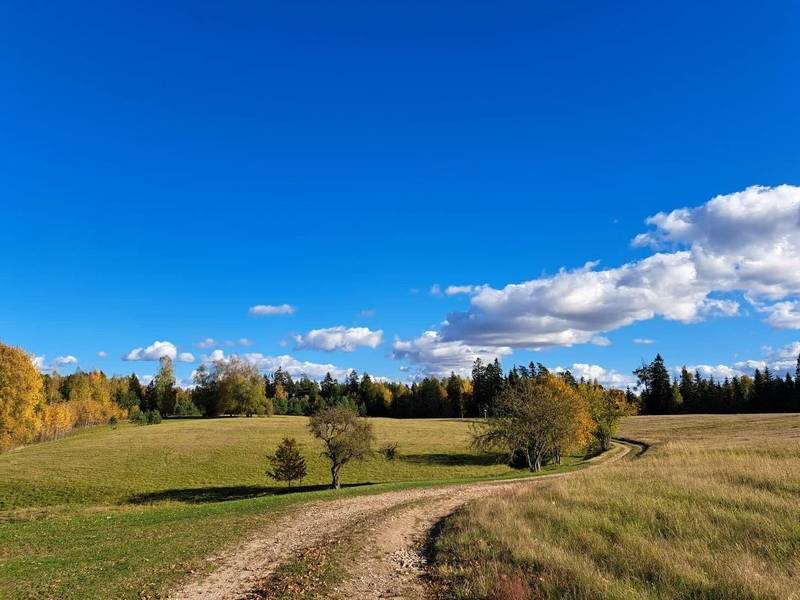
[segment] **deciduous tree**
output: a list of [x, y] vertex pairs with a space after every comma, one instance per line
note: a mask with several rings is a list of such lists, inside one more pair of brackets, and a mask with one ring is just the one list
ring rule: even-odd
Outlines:
[[374, 437], [372, 425], [365, 419], [358, 416], [357, 412], [343, 406], [335, 406], [322, 410], [310, 418], [309, 427], [312, 434], [323, 442], [325, 447], [322, 454], [331, 461], [331, 488], [336, 489], [340, 488], [340, 470], [348, 463], [354, 460], [363, 460], [370, 452]]

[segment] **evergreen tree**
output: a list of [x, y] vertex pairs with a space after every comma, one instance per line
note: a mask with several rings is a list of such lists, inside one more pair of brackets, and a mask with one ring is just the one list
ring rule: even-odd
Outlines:
[[288, 487], [291, 487], [293, 481], [300, 480], [301, 482], [307, 473], [306, 463], [299, 450], [298, 445], [295, 439], [284, 437], [276, 450], [275, 454], [267, 456], [269, 466], [266, 472], [267, 476], [277, 481], [284, 481], [288, 483]]
[[634, 372], [640, 384], [643, 388], [642, 397], [642, 408], [648, 414], [665, 414], [669, 409], [672, 397], [670, 378], [661, 355], [657, 354], [655, 359], [649, 365], [645, 364]]

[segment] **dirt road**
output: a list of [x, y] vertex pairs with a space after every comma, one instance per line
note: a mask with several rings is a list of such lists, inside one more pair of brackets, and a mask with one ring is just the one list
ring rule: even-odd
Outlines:
[[[347, 579], [335, 588], [332, 597], [370, 599], [405, 598], [412, 599], [425, 598], [423, 544], [436, 524], [466, 502], [520, 486], [532, 486], [552, 478], [570, 476], [570, 472], [522, 479], [413, 489], [306, 504], [253, 535], [250, 539], [209, 559], [214, 565], [213, 571], [202, 579], [190, 582], [169, 596], [175, 600], [227, 600], [268, 597], [263, 591], [265, 582], [277, 567], [310, 548], [332, 543], [344, 534], [362, 539], [356, 560], [351, 561]], [[612, 450], [591, 460], [588, 468], [596, 468], [620, 460], [634, 450], [642, 450], [630, 442], [616, 442]]]

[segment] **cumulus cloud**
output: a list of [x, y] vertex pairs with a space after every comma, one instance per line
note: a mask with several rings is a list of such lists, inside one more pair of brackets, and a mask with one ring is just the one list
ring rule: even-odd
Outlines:
[[[697, 371], [704, 377], [713, 376], [716, 380], [731, 379], [736, 376], [747, 375], [751, 377], [756, 369], [763, 371], [768, 367], [774, 376], [782, 377], [787, 373], [794, 374], [797, 364], [798, 355], [800, 355], [800, 340], [775, 349], [767, 347], [763, 349], [764, 357], [736, 361], [732, 366], [723, 364], [711, 365], [700, 364], [696, 365], [685, 365], [691, 373]], [[674, 367], [672, 370], [677, 377], [681, 373], [681, 367]]]
[[[734, 368], [724, 364], [712, 365], [698, 364], [696, 365], [687, 365], [686, 369], [691, 373], [699, 372], [704, 378], [712, 377], [716, 380], [722, 381], [726, 378], [730, 379], [746, 374], [738, 368]], [[677, 367], [673, 370], [676, 377], [681, 373], [683, 367]]]
[[430, 287], [429, 294], [435, 296], [440, 296], [442, 295], [442, 291], [441, 287], [437, 282]]
[[194, 362], [195, 358], [193, 354], [188, 352], [182, 352], [178, 354], [177, 359], [179, 362], [190, 363]]
[[793, 373], [797, 365], [797, 360], [800, 353], [800, 340], [775, 349], [771, 348], [764, 348], [764, 357], [760, 359], [751, 359], [734, 363], [737, 368], [745, 370], [750, 374], [757, 368], [763, 371], [764, 367], [769, 367], [773, 373], [782, 374], [789, 372]]
[[51, 365], [56, 368], [60, 366], [68, 365], [73, 364], [77, 364], [78, 360], [75, 356], [71, 355], [67, 355], [63, 356], [59, 356], [54, 359]]
[[98, 351], [97, 354], [98, 357], [103, 358], [107, 357], [108, 355], [106, 351]]
[[254, 316], [281, 315], [292, 314], [296, 311], [296, 307], [288, 304], [283, 304], [279, 305], [257, 305], [250, 307], [249, 314]]
[[157, 361], [166, 356], [173, 360], [177, 358], [177, 349], [175, 345], [168, 341], [156, 341], [145, 348], [140, 347], [133, 349], [121, 358], [126, 361]]
[[213, 347], [216, 343], [215, 339], [208, 337], [200, 341], [195, 344], [198, 348], [205, 349]]
[[596, 381], [606, 387], [611, 387], [623, 389], [629, 386], [634, 386], [636, 382], [632, 374], [627, 374], [621, 373], [613, 369], [607, 369], [599, 365], [583, 363], [573, 363], [568, 369], [560, 366], [553, 370], [556, 372], [562, 372], [569, 370], [575, 378], [579, 380], [582, 378], [588, 381]]
[[446, 376], [453, 372], [463, 375], [469, 374], [473, 364], [477, 358], [487, 361], [507, 355], [511, 353], [511, 348], [507, 347], [479, 346], [468, 345], [459, 341], [446, 341], [442, 339], [440, 333], [435, 331], [426, 331], [420, 336], [411, 340], [396, 339], [393, 345], [393, 350], [390, 356], [394, 359], [407, 361], [418, 366], [428, 375]]
[[366, 327], [350, 327], [339, 326], [330, 328], [314, 329], [303, 335], [295, 336], [296, 349], [313, 349], [327, 351], [341, 350], [347, 352], [352, 352], [358, 347], [364, 347], [375, 348], [382, 342], [383, 334], [382, 330], [373, 331]]
[[[800, 210], [800, 187], [780, 186], [775, 188], [752, 187], [742, 192], [717, 197], [695, 209], [686, 208], [656, 215], [646, 220], [653, 230], [634, 239], [636, 245], [679, 246], [670, 252], [657, 252], [643, 259], [608, 269], [596, 269], [597, 263], [591, 262], [579, 269], [561, 271], [554, 275], [508, 285], [499, 289], [483, 286], [473, 291], [470, 310], [449, 314], [441, 332], [444, 340], [535, 349], [590, 342], [600, 333], [658, 316], [688, 324], [716, 316], [733, 316], [739, 312], [739, 302], [726, 296], [731, 293], [744, 293], [747, 297], [777, 300], [800, 293]], [[772, 324], [784, 326], [795, 325], [796, 303], [774, 305]]]
[[78, 365], [78, 359], [72, 355], [68, 355], [58, 356], [48, 364], [45, 355], [37, 355], [34, 354], [30, 355], [33, 365], [40, 373], [49, 374], [57, 371], [60, 366]]
[[696, 208], [683, 208], [650, 217], [647, 222], [654, 229], [636, 237], [633, 244], [661, 247], [668, 243], [689, 246], [700, 277], [718, 290], [741, 290], [752, 296], [776, 300], [800, 293], [800, 224], [800, 186], [782, 185], [775, 187], [754, 186], [739, 192], [718, 196]]
[[[615, 267], [600, 269], [595, 261], [586, 263], [583, 267], [501, 287], [460, 285], [452, 287], [452, 293], [470, 294], [469, 310], [450, 313], [439, 329], [438, 342], [457, 343], [468, 347], [541, 349], [587, 343], [603, 344], [607, 340], [600, 334], [657, 317], [682, 323], [694, 323], [714, 317], [731, 317], [740, 313], [739, 295], [768, 315], [767, 322], [776, 327], [789, 328], [797, 327], [800, 280], [800, 187], [785, 185], [772, 188], [755, 186], [739, 192], [718, 196], [700, 206], [659, 213], [647, 219], [649, 230], [633, 239], [634, 246], [655, 248], [650, 256]], [[430, 289], [433, 294], [443, 293], [438, 285]]]
[[631, 341], [636, 344], [641, 345], [650, 345], [655, 343], [654, 340], [647, 338], [635, 338]]
[[782, 329], [800, 329], [800, 301], [790, 301], [778, 302], [762, 309], [770, 315], [764, 321], [775, 328]]
[[[307, 361], [301, 361], [290, 355], [271, 356], [258, 353], [244, 353], [237, 355], [240, 359], [255, 366], [260, 370], [266, 372], [275, 372], [280, 368], [294, 377], [300, 377], [304, 375], [315, 380], [322, 380], [328, 372], [336, 379], [344, 379], [352, 369], [339, 367], [329, 363], [318, 363]], [[217, 348], [209, 355], [202, 357], [204, 363], [210, 363], [229, 360], [231, 355], [225, 355], [223, 350]]]

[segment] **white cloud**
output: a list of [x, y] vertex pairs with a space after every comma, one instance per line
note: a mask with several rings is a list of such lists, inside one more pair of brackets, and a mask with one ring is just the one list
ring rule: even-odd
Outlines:
[[216, 344], [216, 342], [213, 338], [207, 337], [200, 341], [195, 344], [198, 348], [204, 349], [212, 347]]
[[77, 364], [78, 360], [75, 356], [71, 355], [66, 355], [64, 356], [58, 356], [53, 360], [52, 365], [55, 368], [61, 366], [73, 364]]
[[253, 342], [247, 338], [240, 338], [236, 340], [225, 340], [224, 345], [228, 347], [233, 347], [238, 346], [245, 347], [249, 346], [253, 344]]
[[50, 368], [46, 366], [45, 361], [45, 355], [31, 355], [31, 360], [35, 368], [42, 373], [49, 372]]
[[449, 285], [444, 292], [447, 296], [451, 296], [461, 294], [471, 295], [480, 289], [485, 286], [465, 285]]
[[137, 379], [138, 379], [141, 385], [145, 386], [149, 385], [152, 380], [153, 382], [154, 376], [155, 375], [137, 375]]
[[[668, 320], [690, 323], [716, 316], [733, 316], [739, 312], [739, 302], [719, 295], [740, 292], [751, 298], [781, 299], [800, 293], [800, 210], [800, 187], [781, 186], [776, 188], [753, 187], [738, 193], [717, 197], [697, 208], [661, 213], [647, 220], [654, 230], [636, 237], [636, 245], [668, 243], [686, 247], [669, 252], [658, 252], [648, 257], [613, 268], [596, 270], [597, 263], [588, 263], [583, 267], [496, 289], [486, 285], [473, 290], [470, 310], [450, 314], [441, 329], [442, 339], [480, 345], [535, 349], [592, 342], [598, 334], [659, 316]], [[777, 326], [794, 326], [796, 304], [775, 305], [771, 323]], [[458, 291], [470, 290], [470, 286], [458, 286]]]
[[406, 360], [413, 364], [418, 365], [429, 375], [443, 376], [455, 372], [462, 375], [466, 375], [470, 373], [473, 364], [477, 358], [487, 361], [510, 354], [512, 349], [505, 347], [473, 346], [457, 341], [444, 341], [437, 331], [427, 331], [415, 339], [406, 341], [398, 339], [394, 342], [391, 357], [398, 360]]
[[296, 349], [314, 349], [328, 351], [339, 350], [352, 353], [358, 346], [364, 347], [375, 348], [382, 342], [383, 334], [382, 330], [373, 331], [366, 327], [350, 327], [339, 326], [330, 328], [314, 329], [303, 335], [295, 336]]
[[435, 296], [441, 296], [442, 294], [441, 286], [437, 283], [436, 283], [431, 286], [431, 287], [429, 291], [429, 294]]
[[195, 358], [193, 354], [188, 352], [182, 352], [177, 356], [177, 360], [181, 362], [187, 363], [191, 363], [195, 361]]
[[764, 311], [768, 312], [769, 316], [764, 321], [775, 328], [782, 329], [800, 329], [800, 301], [794, 301], [789, 301], [779, 302], [764, 308]]
[[634, 344], [645, 345], [650, 345], [655, 343], [654, 340], [647, 338], [635, 338], [632, 340]]
[[[751, 187], [743, 191], [716, 197], [696, 208], [683, 208], [647, 218], [651, 230], [634, 238], [634, 245], [665, 248], [639, 260], [608, 269], [597, 269], [597, 262], [587, 262], [583, 267], [497, 288], [489, 286], [453, 286], [452, 293], [470, 293], [470, 309], [449, 314], [439, 329], [439, 342], [459, 343], [470, 347], [539, 349], [588, 343], [604, 343], [600, 334], [656, 317], [689, 324], [715, 317], [730, 317], [740, 313], [740, 303], [730, 295], [743, 295], [753, 306], [769, 314], [768, 323], [779, 328], [795, 327], [800, 279], [800, 187], [784, 185], [773, 188]], [[436, 295], [442, 292], [437, 284], [430, 291]]]
[[[745, 375], [752, 376], [757, 368], [763, 372], [767, 366], [774, 376], [784, 377], [786, 373], [794, 374], [800, 349], [800, 340], [783, 346], [777, 349], [773, 349], [768, 347], [763, 349], [764, 357], [737, 361], [731, 366], [723, 364], [713, 365], [687, 365], [686, 368], [692, 373], [698, 371], [705, 377], [713, 376], [717, 380]], [[682, 367], [673, 367], [673, 371], [677, 377], [680, 373]]]
[[558, 373], [569, 370], [575, 378], [579, 380], [582, 378], [591, 382], [596, 381], [606, 387], [610, 387], [623, 389], [628, 386], [634, 386], [636, 382], [632, 374], [627, 374], [621, 373], [613, 369], [607, 369], [599, 365], [588, 364], [584, 363], [573, 363], [569, 368], [557, 367], [554, 371]]
[[75, 356], [71, 355], [58, 356], [49, 364], [47, 364], [45, 355], [39, 355], [31, 354], [30, 357], [35, 368], [42, 374], [50, 374], [57, 370], [59, 367], [69, 365], [74, 365], [78, 364], [78, 360]]
[[134, 348], [121, 358], [126, 361], [157, 361], [166, 356], [175, 361], [177, 354], [177, 349], [175, 345], [168, 341], [156, 341], [145, 348]]
[[[290, 355], [269, 356], [258, 353], [244, 353], [238, 355], [240, 359], [255, 366], [260, 370], [266, 372], [273, 372], [280, 368], [294, 377], [307, 376], [311, 379], [322, 380], [328, 372], [336, 379], [344, 379], [352, 369], [339, 367], [330, 363], [326, 364], [307, 361], [301, 361]], [[222, 349], [216, 349], [209, 355], [202, 357], [203, 362], [207, 364], [219, 361], [227, 361], [232, 355], [226, 356]]]
[[281, 315], [292, 314], [296, 311], [296, 307], [288, 304], [282, 304], [280, 305], [257, 305], [250, 307], [249, 314], [254, 316], [277, 315]]
[[364, 309], [359, 312], [359, 316], [365, 318], [369, 318], [375, 316], [377, 310], [373, 309]]
[[800, 224], [800, 186], [782, 185], [772, 188], [755, 185], [740, 192], [718, 196], [696, 208], [683, 208], [667, 213], [660, 213], [646, 220], [654, 229], [633, 239], [635, 245], [661, 246], [671, 243], [689, 246], [700, 278], [717, 290], [741, 290], [751, 296], [775, 300], [800, 293]]
[[108, 355], [106, 351], [98, 351], [97, 354], [98, 357], [103, 358], [107, 357]]
[[[691, 373], [699, 372], [705, 378], [713, 377], [716, 381], [721, 381], [726, 378], [730, 379], [746, 374], [738, 368], [734, 368], [724, 364], [712, 365], [699, 364], [697, 365], [687, 365], [686, 369]], [[676, 377], [680, 375], [682, 367], [676, 367], [673, 370]]]

